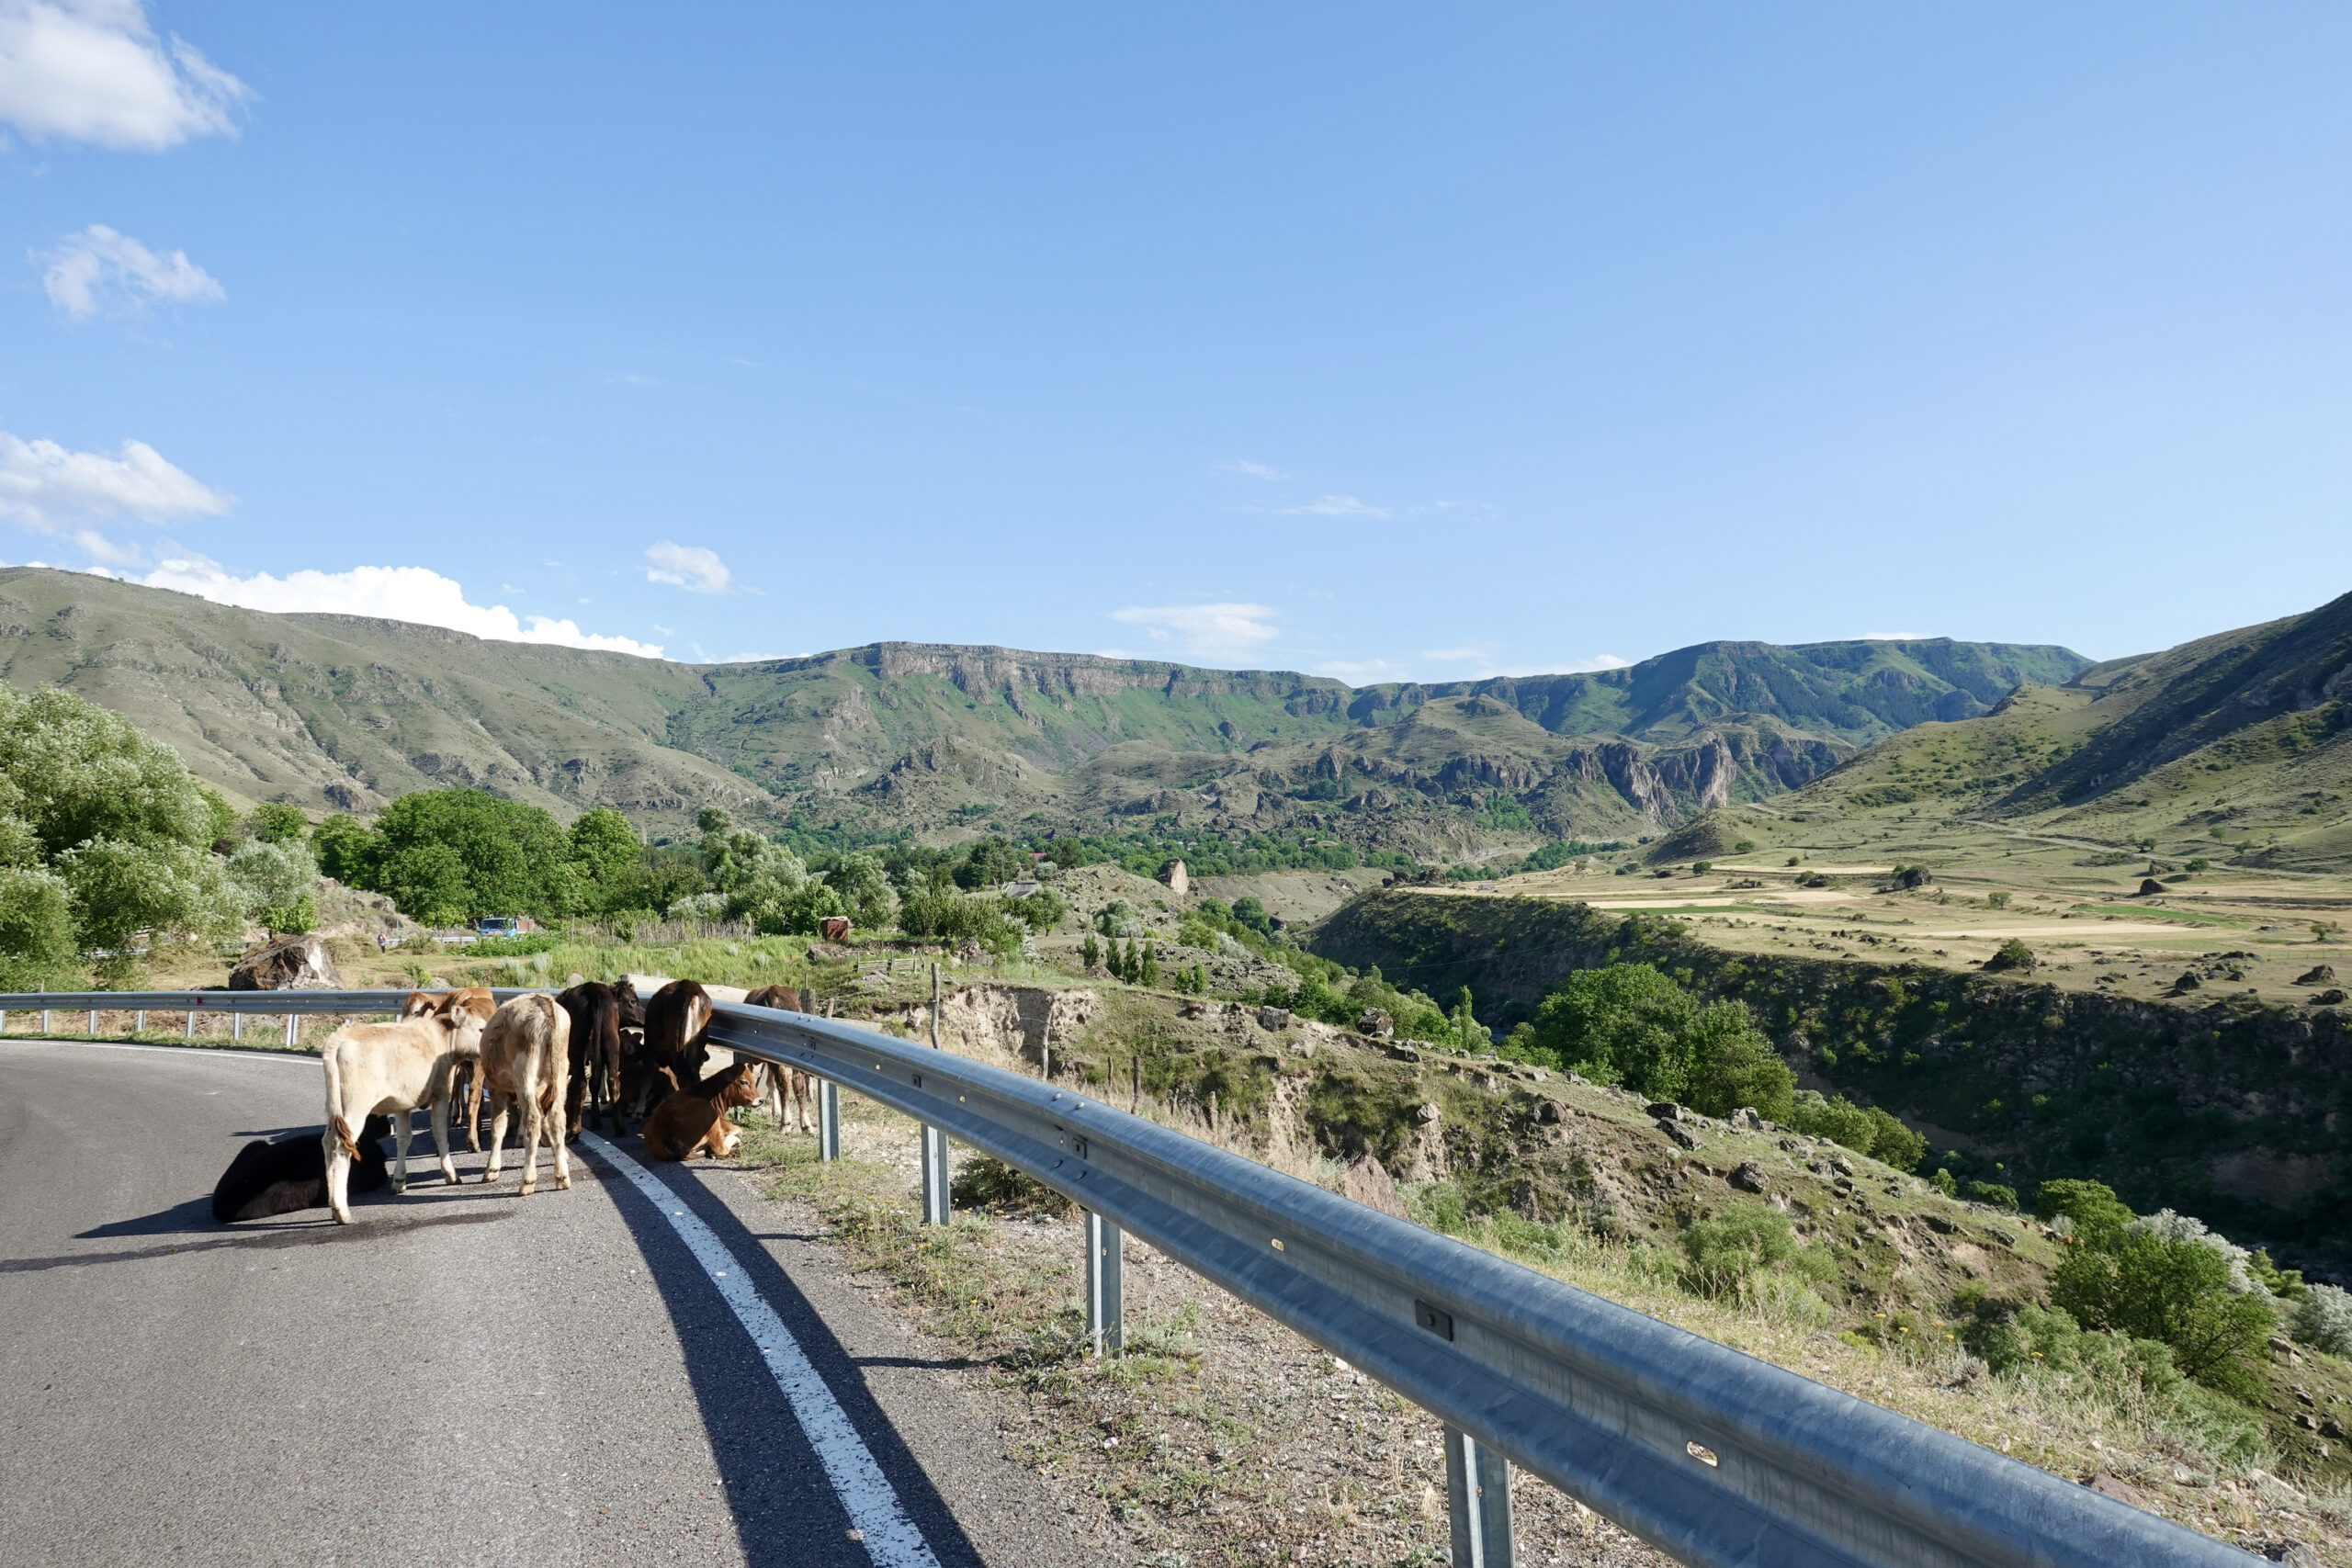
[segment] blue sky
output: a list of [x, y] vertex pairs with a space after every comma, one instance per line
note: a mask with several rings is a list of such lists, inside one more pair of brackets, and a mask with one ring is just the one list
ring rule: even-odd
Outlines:
[[1383, 680], [1592, 667], [1716, 637], [1798, 641], [1893, 633], [2058, 642], [2112, 657], [2307, 608], [2352, 586], [2352, 12], [2317, 6], [319, 6], [0, 0], [0, 559], [101, 568], [266, 608], [365, 609], [483, 631], [728, 659], [900, 638], [1135, 653]]

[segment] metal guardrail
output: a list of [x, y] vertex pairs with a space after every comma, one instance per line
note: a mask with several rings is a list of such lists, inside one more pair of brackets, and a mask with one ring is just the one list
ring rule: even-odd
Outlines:
[[[1116, 1284], [1116, 1236], [1102, 1258], [1102, 1234], [1125, 1229], [1445, 1422], [1457, 1564], [1509, 1568], [1510, 1550], [1506, 1460], [1529, 1471], [1681, 1562], [1705, 1568], [2224, 1568], [2256, 1561], [2237, 1550], [1994, 1452], [1137, 1117], [1080, 1093], [837, 1020], [718, 1002], [709, 1037], [732, 1051], [808, 1071], [1025, 1170], [1088, 1211], [1090, 1294]], [[404, 992], [0, 994], [0, 1009], [374, 1013]]]

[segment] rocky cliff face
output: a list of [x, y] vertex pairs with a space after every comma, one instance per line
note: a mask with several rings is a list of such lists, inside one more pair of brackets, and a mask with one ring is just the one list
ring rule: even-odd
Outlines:
[[2352, 1014], [2340, 1007], [2308, 1010], [2225, 999], [2191, 1009], [2063, 990], [2024, 980], [1901, 965], [1727, 954], [1691, 940], [1672, 923], [1535, 900], [1441, 898], [1387, 891], [1367, 895], [1336, 912], [1315, 934], [1315, 952], [1351, 965], [1375, 965], [1437, 996], [1471, 986], [1483, 1021], [1509, 1025], [1574, 970], [1615, 962], [1652, 962], [1710, 995], [1743, 1000], [1792, 1063], [1812, 1077], [1923, 1127], [1938, 1149], [1956, 1145], [2004, 1158], [2028, 1184], [2056, 1176], [2107, 1180], [2142, 1212], [2169, 1204], [2233, 1235], [2305, 1248], [2340, 1267], [2352, 1263]]

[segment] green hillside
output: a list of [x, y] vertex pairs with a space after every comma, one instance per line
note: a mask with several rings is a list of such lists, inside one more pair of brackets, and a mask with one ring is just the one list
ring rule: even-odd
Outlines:
[[1768, 799], [1803, 785], [1875, 740], [1928, 718], [1981, 715], [2020, 682], [2066, 680], [2086, 665], [2065, 649], [1944, 641], [1702, 645], [1606, 672], [1359, 688], [1295, 672], [1214, 671], [1153, 661], [943, 645], [880, 644], [794, 660], [702, 667], [476, 637], [358, 616], [270, 615], [94, 577], [28, 568], [0, 570], [0, 675], [19, 689], [56, 683], [120, 712], [176, 748], [198, 773], [240, 798], [367, 811], [406, 791], [447, 783], [476, 785], [565, 813], [612, 805], [652, 832], [679, 832], [700, 805], [854, 833], [974, 831], [986, 825], [1328, 837], [1365, 848], [1453, 859], [1511, 852], [1547, 837], [1647, 835], [1728, 802]]

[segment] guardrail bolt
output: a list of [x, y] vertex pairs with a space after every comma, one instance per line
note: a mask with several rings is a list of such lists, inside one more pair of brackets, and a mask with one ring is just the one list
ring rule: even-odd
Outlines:
[[818, 1132], [820, 1159], [830, 1162], [840, 1159], [840, 1100], [838, 1085], [828, 1079], [820, 1079], [817, 1084], [818, 1104]]
[[1509, 1462], [1500, 1453], [1449, 1425], [1443, 1429], [1453, 1568], [1511, 1568], [1514, 1562]]
[[1123, 1233], [1114, 1223], [1089, 1210], [1084, 1213], [1086, 1255], [1085, 1282], [1087, 1332], [1093, 1356], [1118, 1355], [1125, 1349], [1122, 1278]]

